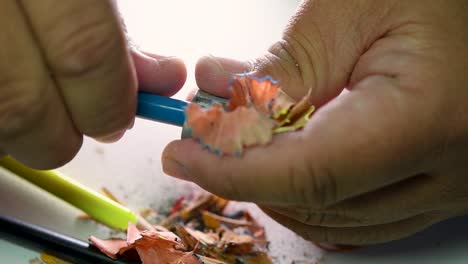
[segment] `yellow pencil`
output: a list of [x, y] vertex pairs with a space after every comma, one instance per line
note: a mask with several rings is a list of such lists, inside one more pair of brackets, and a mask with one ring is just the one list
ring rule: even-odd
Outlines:
[[[56, 171], [48, 170], [49, 171], [34, 170], [22, 164], [11, 157], [7, 156], [0, 159], [0, 166], [5, 168], [10, 171], [35, 185], [45, 190], [70, 204], [83, 211], [96, 220], [113, 228], [124, 230], [127, 228], [129, 222], [136, 224], [142, 220], [138, 215], [122, 205], [66, 176]], [[151, 227], [144, 221], [143, 226], [146, 229]]]

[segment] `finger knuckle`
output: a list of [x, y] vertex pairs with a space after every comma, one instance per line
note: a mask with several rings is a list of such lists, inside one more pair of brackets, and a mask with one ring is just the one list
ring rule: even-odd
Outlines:
[[[292, 76], [292, 80], [302, 80], [300, 73], [296, 65], [298, 64], [295, 57], [291, 54], [289, 48], [288, 50], [289, 44], [285, 41], [279, 41], [272, 45], [272, 46], [267, 54], [256, 61], [255, 65], [255, 69], [261, 69], [274, 76]], [[285, 80], [279, 80], [284, 84]]]
[[219, 162], [212, 166], [216, 162], [210, 162], [208, 164], [202, 160], [197, 159], [196, 161], [185, 164], [187, 173], [189, 172], [191, 180], [204, 189], [214, 194], [221, 196], [226, 199], [235, 200], [239, 199], [238, 190], [233, 182], [234, 172], [228, 170], [224, 171], [222, 167], [223, 162]]
[[106, 137], [122, 131], [128, 128], [134, 119], [134, 115], [130, 115], [126, 112], [116, 109], [107, 109], [107, 110], [89, 117], [81, 120], [77, 125], [80, 132], [88, 136], [95, 138]]
[[[40, 120], [47, 110], [47, 100], [44, 100], [44, 94], [41, 94], [41, 89], [36, 89], [34, 84], [28, 81], [12, 79], [0, 75], [0, 87], [2, 91], [0, 94], [0, 139], [7, 140], [17, 137], [31, 131]], [[34, 87], [31, 89], [27, 87]]]
[[[318, 42], [311, 43], [306, 36], [298, 32], [291, 32], [286, 34], [283, 39], [277, 42], [269, 48], [269, 53], [261, 60], [257, 63], [260, 67], [264, 67], [270, 73], [275, 76], [288, 76], [287, 80], [280, 80], [285, 87], [295, 86], [296, 87], [302, 87], [302, 89], [290, 89], [291, 96], [299, 98], [304, 95], [307, 90], [312, 87], [316, 88], [325, 86], [319, 83], [327, 79], [323, 77], [327, 74], [324, 70], [328, 67], [317, 67], [320, 65], [325, 65], [325, 56], [319, 54], [323, 54], [323, 49], [319, 48]], [[294, 80], [295, 84], [288, 83]]]
[[322, 226], [328, 223], [329, 223], [329, 218], [327, 214], [323, 213], [313, 213], [309, 212], [307, 221], [308, 221], [309, 224], [317, 225], [318, 226]]
[[[46, 161], [38, 163], [39, 164], [34, 164], [34, 168], [42, 170], [46, 170], [55, 169], [63, 166], [70, 162], [78, 153], [82, 145], [83, 139], [81, 136], [78, 140], [71, 140], [75, 143], [71, 144], [67, 144], [67, 148], [63, 148], [63, 147], [63, 143], [59, 141], [55, 141], [51, 147], [52, 148], [60, 149], [61, 150], [51, 152], [50, 156], [48, 156]], [[62, 146], [56, 146], [61, 144]], [[38, 160], [40, 159], [35, 159]]]
[[337, 201], [337, 185], [336, 178], [332, 170], [326, 167], [320, 167], [316, 165], [311, 165], [313, 166], [309, 166], [309, 172], [305, 180], [305, 185], [309, 191], [304, 193], [304, 197], [303, 199], [311, 208], [316, 209], [320, 209], [324, 208]]
[[349, 216], [341, 212], [335, 210], [331, 211], [324, 211], [308, 210], [306, 214], [303, 217], [304, 223], [310, 225], [319, 226], [338, 227], [342, 227], [361, 226], [365, 224], [373, 224], [369, 221], [365, 222], [362, 219]]
[[308, 205], [312, 203], [311, 194], [312, 190], [310, 185], [307, 180], [310, 175], [308, 172], [303, 170], [304, 166], [299, 165], [293, 161], [288, 168], [288, 175], [289, 189], [289, 194], [292, 198], [292, 201], [287, 201], [292, 203], [296, 203], [300, 205]]
[[226, 198], [234, 200], [238, 200], [242, 199], [242, 196], [238, 185], [235, 181], [235, 176], [233, 172], [230, 172], [225, 174], [225, 183], [221, 185], [224, 186], [223, 191]]
[[[78, 77], [98, 69], [103, 62], [107, 60], [121, 57], [114, 54], [124, 49], [124, 42], [119, 27], [113, 19], [102, 15], [81, 15], [79, 19], [74, 19], [74, 23], [70, 23], [68, 16], [57, 20], [51, 27], [47, 34], [47, 47], [50, 63], [56, 74], [68, 77]], [[78, 17], [76, 14], [72, 17]]]
[[321, 212], [319, 212], [308, 209], [300, 214], [298, 220], [305, 224], [317, 226], [321, 226], [326, 223], [327, 223], [327, 215]]
[[302, 235], [306, 240], [317, 242], [326, 243], [331, 243], [335, 242], [330, 228], [326, 227], [311, 227], [310, 229], [305, 231]]

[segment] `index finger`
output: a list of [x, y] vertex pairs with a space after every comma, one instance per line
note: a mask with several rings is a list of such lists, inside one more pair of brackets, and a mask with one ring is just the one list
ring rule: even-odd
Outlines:
[[126, 130], [133, 120], [136, 109], [136, 78], [119, 20], [111, 2], [107, 1], [79, 0], [45, 0], [41, 1], [29, 0], [22, 0], [22, 5], [43, 51], [46, 60], [58, 85], [61, 89], [61, 93], [76, 126], [80, 132], [93, 137], [102, 137], [122, 130]]

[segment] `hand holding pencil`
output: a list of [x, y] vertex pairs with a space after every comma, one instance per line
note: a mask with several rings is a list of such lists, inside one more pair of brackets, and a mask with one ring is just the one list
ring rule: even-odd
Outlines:
[[100, 1], [86, 0], [74, 1], [47, 0], [43, 1], [0, 1], [0, 24], [2, 28], [0, 38], [0, 124], [0, 153], [9, 154], [24, 164], [37, 169], [51, 169], [59, 167], [72, 159], [80, 149], [84, 135], [105, 142], [117, 141], [134, 123], [138, 86], [145, 91], [165, 96], [173, 95], [181, 88], [186, 78], [185, 65], [180, 59], [141, 52], [134, 47], [128, 45], [121, 21], [113, 1], [108, 0]]

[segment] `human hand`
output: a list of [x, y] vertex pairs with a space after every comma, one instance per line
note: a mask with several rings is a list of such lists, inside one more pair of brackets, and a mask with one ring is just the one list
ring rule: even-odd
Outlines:
[[22, 1], [1, 1], [0, 6], [0, 23], [2, 28], [0, 34], [0, 153], [7, 153], [30, 166], [41, 169], [48, 169], [61, 166], [75, 156], [82, 143], [83, 134], [105, 142], [114, 141], [120, 138], [133, 123], [136, 107], [137, 82], [148, 91], [171, 96], [183, 85], [186, 77], [185, 67], [181, 59], [167, 58], [137, 51], [129, 51], [119, 18], [112, 2], [85, 0], [80, 1], [66, 0]]
[[468, 211], [468, 189], [467, 185], [468, 165], [468, 88], [468, 29], [468, 1], [345, 1], [328, 1], [316, 0], [304, 2], [285, 31], [283, 39], [273, 45], [265, 55], [252, 63], [236, 61], [224, 58], [205, 57], [199, 61], [196, 71], [197, 83], [201, 89], [222, 96], [229, 96], [228, 83], [233, 73], [253, 71], [260, 76], [267, 74], [280, 81], [282, 89], [297, 100], [312, 88], [312, 102], [319, 108], [302, 131], [277, 135], [269, 146], [248, 148], [241, 158], [215, 155], [191, 139], [172, 142], [166, 148], [162, 158], [165, 173], [196, 183], [207, 190], [230, 199], [255, 202], [270, 216], [307, 239], [320, 242], [355, 245], [378, 243], [403, 238], [440, 221]]

